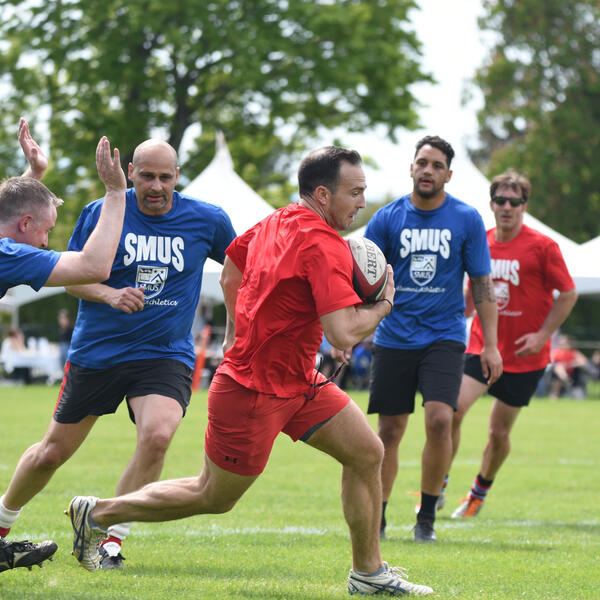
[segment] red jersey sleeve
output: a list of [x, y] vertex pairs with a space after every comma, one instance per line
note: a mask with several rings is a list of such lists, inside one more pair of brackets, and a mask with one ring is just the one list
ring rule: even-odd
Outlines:
[[545, 282], [548, 289], [555, 289], [561, 292], [573, 289], [575, 286], [574, 282], [568, 270], [558, 244], [552, 240], [546, 248], [545, 259]]
[[247, 257], [248, 247], [255, 234], [255, 227], [253, 227], [240, 236], [236, 237], [226, 249], [226, 254], [233, 262], [238, 269], [243, 273], [245, 266]]

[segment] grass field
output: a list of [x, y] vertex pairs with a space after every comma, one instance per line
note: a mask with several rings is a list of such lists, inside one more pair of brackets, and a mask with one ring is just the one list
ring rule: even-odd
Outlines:
[[[349, 541], [339, 502], [339, 467], [333, 460], [283, 436], [277, 441], [268, 468], [231, 513], [159, 524], [136, 524], [124, 548], [126, 570], [89, 573], [80, 568], [71, 555], [71, 525], [62, 512], [75, 494], [112, 496], [117, 479], [134, 448], [135, 433], [123, 405], [116, 415], [103, 417], [78, 453], [60, 470], [44, 491], [28, 504], [9, 539], [53, 539], [60, 545], [55, 560], [42, 569], [6, 571], [0, 577], [0, 600], [144, 599], [268, 599], [311, 600], [348, 597], [345, 589], [350, 560]], [[419, 487], [423, 426], [422, 407], [412, 418], [400, 451], [401, 468], [388, 509], [388, 539], [382, 543], [383, 556], [390, 564], [408, 567], [412, 581], [433, 586], [439, 599], [561, 599], [588, 600], [600, 598], [600, 496], [599, 441], [600, 400], [577, 401], [536, 399], [520, 416], [513, 435], [513, 451], [495, 483], [484, 509], [476, 519], [456, 522], [448, 517], [468, 489], [478, 469], [491, 400], [484, 397], [474, 406], [465, 423], [462, 445], [453, 470], [447, 492], [448, 504], [436, 520], [437, 544], [417, 545], [412, 540], [414, 494]], [[4, 490], [23, 449], [43, 436], [57, 395], [58, 387], [0, 388], [0, 416], [3, 431], [0, 464], [0, 490]], [[163, 478], [194, 475], [201, 469], [206, 400], [206, 391], [194, 394], [191, 406], [168, 453]], [[367, 394], [358, 391], [351, 396], [364, 408]]]

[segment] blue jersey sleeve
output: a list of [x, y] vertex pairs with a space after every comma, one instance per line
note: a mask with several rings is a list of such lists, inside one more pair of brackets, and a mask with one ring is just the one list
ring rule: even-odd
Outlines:
[[217, 222], [213, 244], [209, 257], [223, 265], [225, 258], [225, 252], [227, 248], [236, 236], [236, 234], [229, 217], [224, 210], [220, 209], [216, 220]]
[[491, 263], [490, 254], [486, 231], [480, 214], [475, 211], [471, 211], [471, 223], [469, 229], [470, 234], [465, 242], [463, 254], [463, 260], [466, 271], [471, 278], [484, 276], [490, 274], [491, 270]]
[[371, 218], [366, 227], [364, 237], [369, 239], [375, 243], [382, 251], [386, 257], [387, 243], [387, 234], [388, 228], [382, 225], [384, 220], [382, 217], [381, 208]]
[[60, 253], [50, 250], [44, 250], [10, 240], [5, 238], [0, 241], [0, 298], [4, 295], [9, 288], [23, 284], [28, 285], [37, 291], [45, 284], [60, 257]]

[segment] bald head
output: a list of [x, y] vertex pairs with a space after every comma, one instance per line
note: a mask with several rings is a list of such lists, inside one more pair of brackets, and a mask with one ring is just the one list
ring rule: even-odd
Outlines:
[[136, 147], [133, 154], [132, 163], [134, 167], [141, 161], [147, 157], [149, 153], [155, 156], [169, 156], [174, 168], [177, 168], [177, 164], [178, 160], [177, 153], [173, 147], [165, 141], [155, 138], [151, 138], [143, 142]]

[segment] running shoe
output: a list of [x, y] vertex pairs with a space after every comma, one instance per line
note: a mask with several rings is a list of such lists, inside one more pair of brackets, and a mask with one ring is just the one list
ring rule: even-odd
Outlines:
[[461, 505], [452, 513], [451, 518], [456, 519], [460, 518], [473, 517], [477, 516], [482, 507], [484, 500], [470, 495], [468, 497], [461, 500]]
[[47, 540], [40, 543], [33, 543], [26, 540], [21, 541], [9, 542], [0, 537], [0, 572], [14, 568], [27, 567], [30, 571], [33, 565], [43, 566], [40, 564], [47, 559], [51, 560], [57, 549], [57, 543]]
[[106, 537], [107, 533], [105, 529], [90, 524], [89, 516], [98, 501], [98, 497], [88, 496], [76, 496], [71, 501], [65, 514], [70, 517], [74, 532], [72, 553], [82, 566], [89, 571], [96, 571], [99, 567], [100, 558], [98, 550], [99, 543]]
[[431, 542], [435, 542], [437, 539], [434, 529], [433, 525], [433, 521], [426, 519], [418, 519], [416, 524], [414, 528], [414, 541], [420, 543]]
[[105, 548], [104, 545], [99, 547], [100, 565], [100, 570], [119, 569], [125, 568], [123, 562], [125, 559], [119, 551], [117, 555], [110, 555]]
[[432, 594], [433, 590], [429, 586], [415, 584], [408, 581], [406, 572], [400, 567], [389, 567], [388, 562], [383, 562], [383, 568], [382, 572], [376, 575], [362, 575], [357, 573], [351, 568], [348, 579], [348, 592], [352, 595], [356, 594], [365, 595], [380, 595], [401, 596], [407, 594], [411, 594], [417, 596], [422, 596]]

